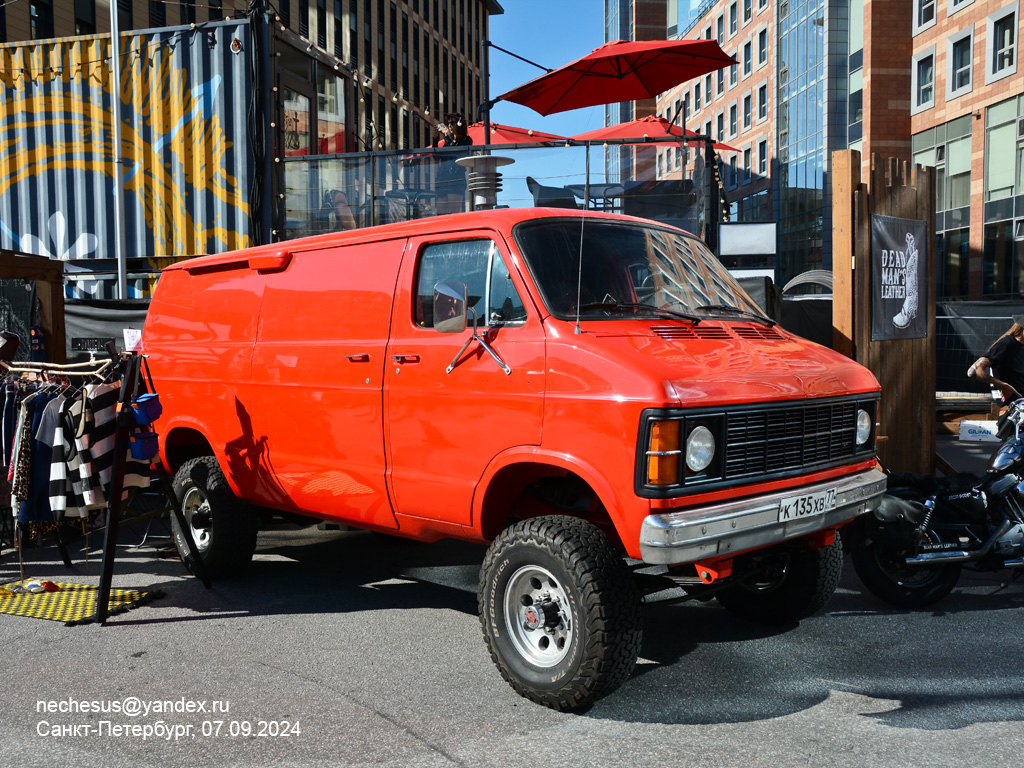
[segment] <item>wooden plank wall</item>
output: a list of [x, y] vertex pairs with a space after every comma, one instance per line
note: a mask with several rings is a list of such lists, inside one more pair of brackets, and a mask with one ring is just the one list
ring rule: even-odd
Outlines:
[[[860, 179], [861, 153], [850, 150], [833, 153], [833, 320], [835, 349], [867, 366], [881, 383], [882, 399], [879, 417], [879, 458], [888, 470], [933, 475], [935, 470], [935, 398], [936, 342], [935, 303], [936, 281], [935, 262], [934, 169], [871, 155], [871, 177], [866, 184]], [[927, 338], [876, 342], [870, 341], [871, 299], [870, 221], [872, 213], [928, 222], [927, 256], [929, 260], [927, 300], [918, 309], [927, 312]]]

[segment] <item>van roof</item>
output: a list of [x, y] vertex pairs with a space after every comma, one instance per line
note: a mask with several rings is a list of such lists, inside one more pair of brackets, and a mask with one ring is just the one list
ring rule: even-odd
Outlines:
[[226, 253], [195, 257], [165, 267], [163, 271], [190, 270], [226, 265], [248, 260], [254, 257], [273, 257], [320, 249], [337, 245], [347, 245], [432, 234], [442, 234], [484, 227], [510, 232], [514, 225], [526, 221], [550, 218], [579, 218], [627, 221], [649, 224], [653, 222], [634, 217], [603, 212], [555, 208], [504, 208], [446, 215], [344, 231], [333, 232], [258, 246]]

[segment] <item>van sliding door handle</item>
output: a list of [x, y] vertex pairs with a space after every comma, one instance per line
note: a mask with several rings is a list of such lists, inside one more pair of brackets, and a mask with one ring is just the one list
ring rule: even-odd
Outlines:
[[365, 353], [358, 354], [354, 354], [346, 355], [346, 359], [347, 359], [351, 362], [369, 362], [370, 358], [369, 354]]
[[419, 362], [420, 358], [418, 354], [397, 354], [392, 356], [392, 360], [397, 363], [415, 363]]

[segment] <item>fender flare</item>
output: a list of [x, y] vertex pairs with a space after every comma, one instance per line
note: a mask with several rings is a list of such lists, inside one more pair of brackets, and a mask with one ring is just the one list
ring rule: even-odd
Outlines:
[[[167, 440], [177, 429], [187, 429], [199, 433], [210, 446], [216, 459], [222, 470], [225, 470], [227, 457], [209, 438], [209, 431], [205, 428], [205, 424], [192, 416], [180, 415], [174, 417], [167, 422], [159, 423], [160, 430], [158, 438], [160, 447], [159, 454], [160, 461], [171, 475], [171, 465], [167, 458], [166, 445]], [[224, 471], [225, 477], [233, 493], [239, 495], [239, 490], [229, 472]]]
[[571, 454], [546, 450], [538, 446], [524, 445], [506, 449], [495, 456], [485, 469], [478, 483], [473, 496], [470, 527], [475, 532], [482, 535], [482, 521], [483, 505], [487, 491], [496, 475], [505, 468], [521, 463], [544, 464], [571, 471], [585, 481], [592, 488], [607, 511], [619, 535], [623, 533], [622, 517], [623, 503], [611, 484], [589, 463], [577, 456]]

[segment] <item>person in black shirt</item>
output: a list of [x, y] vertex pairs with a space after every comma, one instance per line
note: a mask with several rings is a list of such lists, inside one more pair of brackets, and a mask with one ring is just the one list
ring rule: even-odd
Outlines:
[[[986, 353], [976, 361], [968, 370], [968, 376], [996, 387], [1001, 391], [1004, 402], [1010, 402], [1024, 396], [1024, 313], [1011, 316], [1013, 323], [1007, 332], [994, 342]], [[989, 370], [994, 367], [995, 376]]]
[[[438, 167], [435, 175], [437, 196], [437, 214], [452, 213], [464, 211], [467, 185], [465, 168], [456, 164], [455, 159], [466, 155], [461, 153], [444, 153], [438, 156]], [[458, 114], [448, 114], [444, 124], [439, 126], [440, 131], [433, 136], [432, 147], [472, 146], [473, 141], [467, 132], [468, 126], [464, 118]]]

